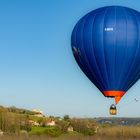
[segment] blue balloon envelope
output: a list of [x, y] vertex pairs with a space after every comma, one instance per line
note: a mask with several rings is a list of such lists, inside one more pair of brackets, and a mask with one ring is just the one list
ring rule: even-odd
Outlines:
[[109, 97], [114, 97], [117, 104], [121, 98], [126, 92], [140, 77], [140, 14], [135, 10], [129, 8], [118, 6], [109, 6], [107, 7], [99, 8], [89, 13], [79, 20], [73, 30], [71, 39], [71, 43], [74, 56], [78, 64], [82, 70], [97, 88], [102, 92], [104, 96]]

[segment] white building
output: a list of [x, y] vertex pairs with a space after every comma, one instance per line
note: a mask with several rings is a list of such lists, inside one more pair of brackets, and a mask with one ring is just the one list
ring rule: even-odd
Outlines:
[[55, 126], [56, 125], [55, 121], [52, 120], [52, 121], [47, 122], [46, 125], [47, 126]]
[[35, 113], [35, 116], [39, 117], [43, 117], [44, 115], [42, 110], [36, 109], [31, 110]]

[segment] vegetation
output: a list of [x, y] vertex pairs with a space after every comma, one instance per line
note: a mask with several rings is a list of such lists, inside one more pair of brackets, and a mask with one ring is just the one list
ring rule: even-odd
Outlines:
[[30, 131], [31, 130], [31, 126], [29, 125], [28, 116], [29, 115], [23, 115], [25, 114], [20, 115], [16, 113], [10, 112], [8, 112], [10, 111], [6, 108], [1, 107], [0, 110], [0, 130], [6, 133], [19, 133], [21, 129], [22, 130]]
[[[136, 140], [140, 139], [140, 128], [139, 121], [138, 117], [135, 122], [134, 120], [136, 119], [127, 119], [132, 121], [132, 124], [136, 124], [134, 125], [126, 126], [127, 122], [126, 118], [125, 121], [121, 118], [115, 120], [111, 118], [111, 119], [107, 118], [103, 119], [99, 118], [94, 119], [70, 118], [69, 115], [65, 115], [63, 118], [50, 116], [48, 117], [43, 116], [41, 117], [36, 116], [34, 112], [28, 110], [20, 109], [19, 109], [15, 107], [11, 107], [7, 108], [0, 106], [0, 140], [45, 140], [46, 138], [49, 140], [72, 140], [98, 140], [96, 139], [103, 140], [113, 140], [117, 139], [121, 140], [127, 140], [131, 139], [131, 140], [135, 139]], [[54, 121], [56, 123], [53, 125], [49, 125], [46, 123]], [[121, 123], [125, 124], [126, 125], [121, 125]], [[131, 124], [130, 122], [127, 124]], [[113, 123], [116, 122], [118, 123]]]
[[72, 119], [69, 121], [71, 126], [73, 127], [75, 131], [83, 134], [87, 136], [87, 135], [90, 136], [95, 134], [95, 130], [97, 126], [97, 123], [96, 125], [95, 121], [88, 119]]
[[116, 138], [114, 137], [123, 138], [121, 137], [126, 138], [140, 138], [140, 127], [138, 126], [113, 126], [111, 127], [102, 127], [99, 129], [98, 136], [112, 137]]
[[54, 127], [32, 127], [32, 129], [29, 134], [32, 135], [40, 135], [38, 136], [43, 135], [44, 135], [52, 137], [57, 137], [61, 135], [62, 133], [61, 129], [57, 126], [52, 126]]

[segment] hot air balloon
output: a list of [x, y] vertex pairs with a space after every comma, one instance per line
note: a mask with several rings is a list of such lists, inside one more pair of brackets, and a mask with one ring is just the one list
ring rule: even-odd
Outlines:
[[103, 7], [92, 11], [81, 18], [75, 26], [72, 33], [71, 40], [72, 51], [77, 62], [80, 67], [85, 74], [91, 81], [101, 92], [105, 97], [110, 97], [115, 98], [115, 104], [110, 108], [117, 108], [113, 106], [117, 104], [125, 93], [137, 82], [140, 77], [140, 15], [138, 11], [126, 7], [116, 6], [109, 6], [107, 7]]

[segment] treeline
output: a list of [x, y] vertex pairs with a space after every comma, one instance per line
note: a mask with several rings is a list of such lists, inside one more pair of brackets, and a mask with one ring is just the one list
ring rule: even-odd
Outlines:
[[0, 109], [3, 109], [9, 111], [7, 112], [11, 112], [20, 114], [33, 115], [36, 113], [34, 112], [26, 109], [16, 108], [15, 106], [7, 107], [0, 106]]
[[63, 117], [65, 118], [61, 120], [56, 121], [58, 122], [57, 123], [60, 128], [64, 133], [67, 132], [69, 127], [72, 127], [74, 132], [76, 132], [80, 133], [84, 135], [90, 135], [88, 136], [93, 135], [95, 134], [98, 127], [98, 125], [93, 119], [89, 119], [75, 118], [71, 118], [67, 115]]
[[30, 131], [31, 129], [31, 127], [29, 123], [29, 116], [27, 115], [21, 114], [23, 115], [16, 113], [11, 112], [13, 111], [9, 111], [9, 109], [2, 107], [0, 107], [0, 130], [4, 132], [5, 133], [19, 133], [21, 129], [22, 130]]
[[108, 123], [118, 125], [130, 126], [135, 125], [140, 125], [140, 117], [136, 118], [130, 118], [124, 117], [126, 118], [118, 117], [120, 118], [116, 117], [105, 117], [107, 118], [104, 117], [100, 118], [102, 117], [98, 118], [94, 118], [95, 121], [100, 124]]

